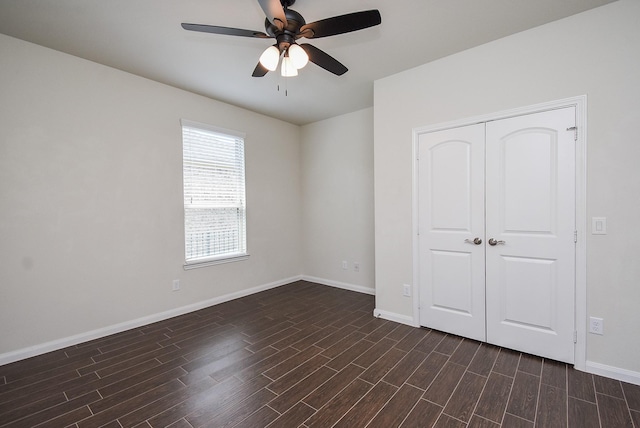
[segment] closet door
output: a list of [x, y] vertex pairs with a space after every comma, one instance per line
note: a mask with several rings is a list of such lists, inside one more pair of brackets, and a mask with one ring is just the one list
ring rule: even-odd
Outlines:
[[570, 130], [575, 124], [574, 107], [489, 122], [486, 126], [486, 283], [487, 342], [570, 363], [574, 361], [575, 243], [575, 147], [574, 132]]
[[422, 325], [482, 341], [485, 341], [485, 285], [484, 200], [484, 123], [465, 127], [424, 134], [419, 137], [418, 184], [420, 321]]

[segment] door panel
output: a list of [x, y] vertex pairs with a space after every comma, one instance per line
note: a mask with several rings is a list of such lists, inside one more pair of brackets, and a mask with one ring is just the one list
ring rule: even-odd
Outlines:
[[500, 270], [504, 273], [504, 277], [500, 284], [500, 295], [505, 297], [500, 303], [500, 311], [503, 315], [503, 323], [518, 327], [537, 329], [544, 332], [551, 332], [556, 330], [555, 307], [556, 293], [555, 285], [557, 284], [555, 268], [557, 263], [553, 260], [549, 260], [519, 257], [501, 257], [500, 261], [503, 265]]
[[446, 311], [457, 312], [464, 316], [472, 316], [473, 312], [472, 304], [473, 298], [472, 294], [473, 286], [472, 270], [473, 266], [472, 261], [472, 255], [467, 252], [443, 251], [432, 250], [430, 262], [431, 268], [431, 304], [433, 308]]
[[552, 233], [555, 197], [554, 192], [557, 180], [554, 162], [557, 150], [557, 143], [553, 134], [546, 130], [533, 129], [520, 131], [508, 136], [503, 137], [502, 142], [499, 146], [499, 172], [502, 202], [500, 213], [503, 217], [502, 231], [512, 233]]
[[419, 185], [418, 205], [419, 217], [420, 320], [423, 325], [444, 331], [484, 341], [485, 337], [484, 245], [473, 244], [474, 237], [484, 240], [484, 124], [479, 124], [453, 130], [447, 130], [421, 135], [419, 141], [419, 158], [418, 175]]
[[490, 122], [486, 125], [486, 237], [505, 242], [486, 248], [486, 280], [487, 342], [562, 361], [573, 362], [575, 247], [574, 239], [575, 223], [575, 144], [573, 132], [566, 129], [574, 126], [575, 116], [573, 107]]

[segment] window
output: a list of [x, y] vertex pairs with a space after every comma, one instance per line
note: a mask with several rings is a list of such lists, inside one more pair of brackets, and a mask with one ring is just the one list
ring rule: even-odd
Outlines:
[[246, 215], [244, 159], [244, 135], [233, 131], [223, 130], [203, 124], [182, 120], [183, 144], [184, 219], [185, 223], [185, 268], [218, 263], [246, 258]]

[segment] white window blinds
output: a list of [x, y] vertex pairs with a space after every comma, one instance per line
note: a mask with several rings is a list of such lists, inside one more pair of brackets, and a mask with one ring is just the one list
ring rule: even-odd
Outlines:
[[187, 264], [204, 262], [212, 260], [238, 257], [246, 255], [246, 226], [244, 148], [244, 137], [219, 131], [209, 126], [182, 120], [183, 138], [183, 170], [184, 192], [185, 244], [185, 259]]

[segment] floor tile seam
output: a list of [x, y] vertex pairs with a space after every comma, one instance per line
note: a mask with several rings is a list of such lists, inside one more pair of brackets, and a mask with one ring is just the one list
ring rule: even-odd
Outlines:
[[[183, 422], [186, 423], [188, 427], [193, 428], [197, 428], [189, 422], [185, 417], [184, 417], [175, 422], [185, 421]], [[120, 428], [123, 428], [119, 421], [117, 421], [120, 426]]]
[[[511, 383], [509, 389], [509, 393], [505, 401], [504, 409], [501, 416], [500, 421], [491, 421], [497, 423], [502, 426], [502, 424], [504, 421], [504, 417], [507, 412], [508, 406], [513, 392], [513, 388], [515, 383], [515, 376], [511, 377], [495, 372], [495, 376], [501, 376], [505, 378], [510, 380]], [[491, 420], [480, 415], [476, 413], [477, 407], [484, 392], [486, 388], [490, 376], [487, 376], [486, 381], [483, 387], [483, 389], [474, 407], [473, 414], [476, 414], [477, 416], [487, 420]], [[489, 375], [494, 372], [490, 371]]]
[[[538, 413], [541, 400], [540, 398], [541, 396], [541, 391], [543, 386], [541, 380], [538, 384], [538, 389], [535, 407], [534, 419], [533, 424], [534, 422], [534, 427], [536, 426], [538, 418]], [[567, 415], [568, 413], [568, 387], [567, 389], [566, 399], [567, 403]], [[568, 381], [568, 375], [567, 377], [567, 383]], [[514, 382], [515, 380], [515, 375], [514, 377]], [[517, 375], [517, 371], [516, 369], [516, 373]]]
[[[497, 372], [493, 372], [493, 367], [495, 367], [495, 363], [497, 362], [497, 356], [491, 371], [489, 373], [489, 377], [493, 373], [497, 375], [502, 376], [511, 380], [511, 384], [508, 396], [507, 395], [505, 406], [500, 422], [498, 422], [501, 427], [504, 422], [504, 419], [508, 411], [510, 401], [513, 394], [516, 376], [511, 377], [507, 375]], [[540, 384], [538, 387], [538, 394], [536, 398], [536, 408], [538, 403]], [[525, 420], [527, 419], [521, 418], [519, 418]], [[535, 414], [534, 417], [535, 420]]]
[[[95, 370], [88, 371], [83, 375], [94, 373], [101, 379], [106, 377], [100, 375], [98, 372], [121, 364], [125, 364], [129, 361], [142, 356], [155, 353], [160, 349], [164, 347], [160, 347], [145, 353], [133, 356], [131, 358], [123, 359]], [[79, 370], [84, 369], [89, 369], [92, 364], [80, 367], [76, 369], [81, 376], [84, 374], [80, 374]], [[162, 364], [156, 357], [149, 356], [151, 357], [150, 360], [155, 360]], [[117, 373], [128, 368], [127, 366], [121, 370], [111, 373], [110, 375]], [[95, 360], [93, 364], [100, 364], [107, 360], [102, 360], [104, 361], [95, 362]]]
[[[92, 416], [94, 414], [89, 406], [94, 403], [88, 403], [86, 404], [69, 410], [63, 413], [57, 414], [50, 418], [35, 425], [34, 427], [44, 424], [58, 418], [60, 418], [72, 412], [76, 411], [80, 409], [85, 408], [89, 411]], [[46, 409], [39, 410], [38, 412], [29, 415], [12, 422], [19, 422], [19, 420], [29, 417], [33, 415], [44, 411], [68, 402], [68, 401], [64, 403], [60, 403], [55, 406], [52, 406]], [[77, 423], [78, 421], [74, 422]], [[98, 401], [100, 400], [95, 400]]]
[[[602, 421], [601, 417], [600, 406], [597, 401], [598, 401], [597, 392], [596, 394], [596, 402], [595, 404], [598, 417], [598, 426], [602, 428]], [[576, 400], [582, 401], [590, 404], [594, 404], [587, 401], [581, 400], [577, 398], [573, 397], [570, 398], [574, 398]], [[569, 414], [569, 407], [567, 402], [567, 414]]]
[[[622, 399], [610, 396], [605, 394], [601, 394], [619, 401], [623, 401], [625, 405], [630, 422], [631, 420], [632, 427], [634, 424], [635, 426], [633, 417], [632, 410], [629, 405], [624, 388], [621, 388], [623, 393], [624, 399]], [[602, 427], [602, 421], [600, 411], [600, 405], [598, 401], [598, 395], [599, 393], [596, 392], [596, 404], [598, 411], [599, 420]]]
[[[294, 367], [290, 370], [285, 373], [281, 376], [276, 379], [272, 380], [272, 382], [274, 382], [281, 379], [286, 376], [287, 376], [297, 369], [299, 368], [317, 356], [319, 356], [324, 357], [320, 354], [315, 354], [308, 359], [306, 360], [302, 363]], [[324, 366], [327, 363], [331, 361], [329, 358], [328, 360], [322, 363], [322, 365], [318, 366], [311, 374], [318, 370], [319, 368]], [[301, 380], [292, 385], [294, 386], [303, 380]], [[308, 375], [303, 378], [304, 379], [309, 376]], [[271, 380], [271, 378], [265, 375], [267, 377]]]
[[[55, 419], [60, 418], [74, 411], [81, 410], [79, 409], [86, 408], [91, 414], [93, 417], [93, 413], [89, 407], [89, 405], [85, 405], [75, 409], [73, 409], [69, 411], [62, 414], [56, 415], [52, 418], [51, 418], [46, 421], [41, 422], [33, 427], [31, 428], [35, 428], [44, 424], [50, 422]], [[77, 423], [81, 421], [77, 421], [70, 425], [76, 427], [78, 427]], [[85, 418], [81, 420], [84, 420], [88, 418]]]
[[[359, 399], [355, 401], [353, 405], [348, 409], [342, 413], [341, 417], [333, 424], [332, 423], [331, 427], [335, 427], [341, 420], [345, 418], [345, 416], [349, 414], [351, 410], [355, 408], [364, 398], [364, 397], [372, 391], [375, 387], [377, 385], [383, 381], [381, 380], [380, 380], [374, 384], [360, 379], [361, 380], [371, 385], [372, 385]], [[306, 419], [305, 422], [307, 421], [313, 416], [310, 416], [310, 418]], [[328, 401], [327, 404], [329, 403]]]
[[501, 423], [504, 417], [504, 414], [508, 413], [506, 411], [506, 409], [504, 413], [503, 411], [503, 417], [501, 418], [501, 422], [497, 422], [482, 416], [474, 412], [475, 413], [472, 413], [470, 420], [473, 419], [474, 415], [477, 418], [487, 421], [494, 424], [499, 424], [497, 425], [502, 426], [502, 424]]
[[[479, 343], [481, 344], [477, 346], [475, 351], [469, 361], [465, 367], [465, 372], [469, 371], [468, 372], [476, 374], [482, 376], [481, 374], [477, 373], [475, 373], [469, 370], [469, 367], [476, 356], [480, 350], [482, 343]], [[450, 358], [453, 357], [453, 354], [452, 354]], [[465, 341], [463, 339], [463, 341], [461, 343]], [[489, 377], [487, 376], [486, 376], [487, 378]]]
[[315, 415], [321, 411], [326, 407], [332, 403], [343, 391], [351, 385], [357, 380], [364, 382], [371, 386], [364, 394], [364, 395], [357, 400], [350, 408], [343, 412], [340, 418], [330, 426], [332, 427], [336, 425], [362, 398], [374, 388], [375, 384], [356, 377], [350, 382], [346, 385], [330, 398], [318, 409], [303, 400], [300, 401], [317, 411], [312, 415], [308, 417], [303, 423], [305, 423]]
[[[150, 401], [146, 401], [141, 406], [131, 410], [123, 414], [119, 415], [115, 419], [121, 427], [120, 419], [128, 416], [144, 407], [149, 406], [163, 399], [172, 394], [176, 393], [178, 391], [171, 391], [164, 395], [156, 398], [155, 400]], [[91, 408], [89, 403], [88, 406], [92, 416], [98, 415], [102, 413], [106, 412], [119, 405], [127, 401], [132, 400], [141, 395], [161, 387], [167, 383], [173, 381], [175, 379], [172, 379], [164, 383], [155, 387], [150, 390], [141, 392], [140, 394], [131, 397], [124, 401], [121, 401], [112, 406], [102, 410], [96, 413]], [[167, 410], [177, 406], [181, 404], [189, 398], [187, 398], [175, 404], [167, 409], [162, 410]], [[158, 415], [159, 413], [145, 419], [145, 422], [152, 419]], [[182, 384], [184, 388], [189, 388], [177, 378], [176, 380]], [[99, 391], [95, 391], [102, 397]]]
[[[411, 372], [402, 382], [400, 386], [398, 386], [391, 384], [392, 385], [398, 387], [396, 388], [400, 388], [405, 384], [406, 384], [408, 379], [409, 379], [415, 374], [418, 369], [425, 361], [428, 356], [428, 354], [424, 354], [424, 353], [420, 351], [415, 351], [421, 353], [425, 355], [422, 359]], [[399, 364], [408, 354], [409, 356], [409, 352], [408, 351], [405, 356], [397, 363]], [[391, 371], [390, 369], [390, 371], [380, 380], [384, 380], [386, 377]]]
[[409, 349], [408, 350], [399, 348], [396, 346], [398, 345], [402, 342], [400, 341], [393, 345], [392, 347], [399, 350], [407, 353], [407, 354], [415, 350], [415, 352], [419, 352], [426, 355], [430, 354], [419, 349], [415, 349], [419, 342], [417, 343]]
[[[324, 366], [324, 365], [332, 360], [327, 357], [323, 356], [319, 351], [318, 353], [312, 355], [301, 363], [297, 365], [281, 375], [277, 378], [273, 379], [269, 376], [263, 370], [262, 374], [273, 382], [274, 382], [286, 376], [308, 362], [312, 359], [318, 356], [324, 357], [328, 359], [319, 367]], [[289, 359], [293, 358], [311, 347], [309, 347], [302, 351], [298, 351], [296, 348], [291, 348], [299, 352], [289, 358]], [[269, 371], [273, 368], [279, 366], [277, 365], [267, 370], [265, 370]], [[288, 359], [281, 363], [281, 364], [287, 361]], [[315, 345], [310, 345], [313, 346]], [[271, 354], [274, 355], [276, 354]]]
[[[504, 418], [506, 415], [510, 415], [512, 417], [516, 418], [516, 419], [531, 423], [533, 423], [535, 428], [536, 424], [537, 423], [509, 412], [505, 411], [503, 417], [503, 421], [504, 423]], [[500, 425], [502, 426], [503, 424], [501, 423]]]
[[[443, 415], [445, 415], [457, 421], [462, 423], [466, 426], [468, 426], [469, 422], [469, 421], [465, 421], [455, 416], [449, 414], [445, 412], [446, 407], [447, 406], [445, 406], [442, 411], [439, 417], [440, 417]], [[473, 416], [473, 414], [470, 415]], [[470, 420], [472, 418], [468, 419]]]
[[[442, 407], [442, 413], [444, 413], [444, 410], [453, 396], [461, 381], [464, 376], [464, 371], [463, 373], [458, 380], [455, 386], [452, 390], [445, 403]], [[454, 363], [450, 363], [453, 364], [460, 366], [461, 365]], [[439, 404], [434, 402], [434, 404]], [[442, 371], [442, 370], [443, 369], [439, 370]], [[446, 361], [445, 364], [446, 366]], [[434, 380], [435, 382], [435, 377]]]
[[[257, 412], [264, 407], [266, 407], [270, 409], [278, 414], [278, 417], [285, 413], [284, 412], [282, 413], [279, 412], [274, 408], [269, 405], [270, 401], [269, 403], [265, 404], [259, 409], [258, 409], [255, 411], [250, 415], [245, 418], [246, 419]], [[241, 420], [240, 422], [242, 422]]]
[[[36, 384], [31, 384], [22, 386], [11, 391], [6, 391], [0, 394], [0, 398], [5, 395], [10, 398], [5, 401], [0, 401], [0, 403], [4, 405], [26, 399], [29, 400], [32, 394], [26, 394], [24, 393], [16, 398], [10, 396], [15, 395], [15, 391], [20, 391], [26, 388], [32, 387]], [[45, 379], [36, 383], [44, 383], [43, 388], [39, 388], [36, 392], [40, 393], [47, 392], [47, 397], [53, 394], [57, 393], [56, 385], [50, 385], [50, 379]], [[61, 384], [68, 383], [66, 382], [76, 381], [83, 376], [78, 376], [73, 378], [62, 381]], [[23, 405], [19, 405], [17, 408], [23, 407], [34, 403], [43, 400], [41, 399], [34, 401], [27, 401], [27, 403]]]
[[[277, 395], [274, 399], [269, 402], [273, 401], [293, 388], [310, 377], [312, 375], [322, 368], [326, 368], [331, 370], [335, 373], [329, 378], [321, 384], [319, 385], [297, 402], [302, 402], [306, 398], [330, 380], [340, 372], [327, 366], [322, 365], [299, 381], [292, 385], [283, 392], [279, 394], [275, 391], [268, 389], [272, 392]], [[271, 384], [266, 386], [267, 390]], [[305, 402], [308, 405], [313, 408], [314, 407]]]
[[[293, 324], [282, 328], [276, 332], [260, 338], [259, 339], [254, 341], [255, 342], [248, 342], [247, 339], [254, 337], [252, 336], [246, 336], [248, 337], [241, 339], [246, 342], [247, 342], [251, 345], [258, 343], [262, 341], [266, 341], [270, 338], [290, 328], [297, 329], [295, 330], [301, 331], [297, 326], [296, 328], [296, 324]], [[260, 334], [259, 332], [255, 335]], [[292, 333], [293, 334], [296, 332]]]
[[[609, 394], [603, 391], [599, 391], [597, 388], [595, 391], [596, 394], [599, 394], [615, 398], [622, 399], [618, 396], [614, 396], [616, 395]], [[624, 398], [624, 391], [621, 387], [621, 391]]]
[[[132, 345], [131, 343], [127, 343], [120, 346], [116, 348], [105, 350], [102, 348], [97, 348], [97, 349], [100, 353], [94, 356], [95, 357], [99, 356], [100, 355], [106, 355], [112, 353], [117, 353], [117, 352], [122, 350], [123, 349], [127, 349]], [[143, 347], [149, 344], [156, 343], [160, 342], [157, 340], [151, 341], [151, 338], [144, 338], [150, 341], [146, 343], [144, 342], [138, 346]], [[139, 335], [142, 337], [137, 337], [134, 339], [138, 339], [143, 338], [144, 335]], [[140, 342], [135, 341], [133, 344], [139, 344]]]
[[[381, 383], [385, 383], [390, 386], [396, 388], [396, 391], [392, 394], [390, 396], [379, 408], [376, 412], [369, 420], [364, 427], [365, 428], [371, 424], [371, 423], [378, 415], [399, 392], [400, 391], [400, 387], [398, 387], [382, 380], [380, 380], [374, 387]], [[367, 393], [371, 391], [374, 388], [370, 389]], [[406, 414], [405, 417], [406, 419]]]
[[[364, 374], [368, 369], [359, 374], [357, 378], [362, 380], [370, 384], [376, 384], [380, 381], [390, 372], [395, 369], [396, 366], [405, 358], [408, 353], [405, 352], [397, 349], [396, 350], [405, 354], [391, 367], [389, 369], [379, 380], [374, 383], [373, 383], [362, 378], [360, 376]], [[376, 362], [385, 355], [393, 349], [396, 349], [394, 348], [392, 347], [378, 359], [377, 358]], [[369, 366], [369, 368], [374, 366], [375, 362]]]
[[[597, 404], [597, 397], [596, 397], [598, 393], [594, 391], [594, 396], [596, 399], [596, 401], [590, 401], [586, 399], [573, 395], [570, 394], [567, 390], [563, 390], [568, 398], [572, 398], [587, 402], [593, 404]], [[553, 388], [558, 388], [554, 386], [552, 386], [554, 385], [542, 384]], [[625, 400], [618, 397], [611, 397], [618, 400]], [[601, 395], [605, 395], [607, 394], [603, 394]]]
[[[450, 361], [451, 359], [459, 347], [461, 346], [465, 339], [464, 338], [460, 338], [463, 339], [459, 341], [459, 342], [451, 352], [448, 356], [449, 358]], [[462, 366], [462, 364], [456, 363], [455, 364]], [[449, 333], [447, 336], [451, 336]], [[444, 340], [446, 337], [442, 339]], [[439, 344], [443, 342], [441, 340], [441, 342]], [[466, 366], [464, 366], [465, 368], [466, 370]], [[454, 363], [453, 361], [450, 362]]]
[[275, 342], [267, 341], [268, 337], [262, 340], [258, 341], [254, 343], [250, 343], [244, 348], [251, 346], [253, 346], [263, 341], [265, 341], [265, 346], [261, 347], [263, 348], [256, 349], [255, 353], [256, 352], [263, 349], [267, 347], [271, 347], [274, 349], [278, 350], [279, 349], [274, 346], [273, 345], [281, 340], [283, 340], [294, 334], [295, 334], [301, 331], [301, 330], [296, 327], [291, 327], [296, 329], [297, 331], [292, 333], [288, 336]]
[[[101, 390], [107, 388], [120, 382], [124, 382], [147, 371], [155, 369], [162, 366], [162, 362], [159, 366], [155, 366], [142, 372], [133, 375], [124, 379], [121, 379], [108, 384], [96, 389], [99, 394], [105, 398], [107, 398], [117, 394], [128, 389], [132, 388], [157, 377], [165, 374], [167, 372], [179, 368], [185, 372], [185, 373], [180, 376], [184, 376], [189, 373], [181, 366], [177, 366], [169, 368], [168, 369], [149, 378], [145, 376], [144, 379], [136, 383], [130, 385], [111, 394], [104, 396]], [[178, 377], [174, 379], [180, 380]]]
[[[101, 398], [95, 402], [88, 404], [90, 410], [92, 414], [99, 414], [108, 411], [113, 408], [123, 403], [136, 398], [151, 391], [155, 390], [164, 386], [169, 382], [178, 381], [182, 385], [180, 390], [183, 388], [190, 388], [178, 378], [172, 378], [150, 389], [140, 392], [140, 393], [130, 397], [123, 401], [119, 400], [112, 406], [104, 409], [96, 413], [91, 409], [90, 405], [100, 401], [105, 398], [100, 391], [96, 390]], [[176, 392], [177, 391], [172, 391], [151, 401], [145, 401], [145, 403], [142, 407], [152, 404], [165, 397]], [[118, 419], [125, 416], [138, 410], [140, 408], [136, 408], [128, 412], [124, 415], [119, 415]], [[106, 398], [111, 397], [116, 394], [111, 395], [106, 397]], [[121, 391], [126, 391], [126, 389]]]
[[[184, 343], [187, 342], [203, 342], [201, 341], [220, 339], [217, 336], [234, 333], [240, 333], [236, 327], [225, 329], [221, 331], [211, 333], [209, 326], [204, 326], [194, 331], [190, 330], [184, 333], [184, 336], [179, 335], [170, 337], [158, 342], [161, 346], [165, 347], [170, 345], [174, 345], [179, 349], [185, 349]], [[225, 327], [222, 324], [220, 328]], [[167, 344], [163, 344], [166, 340]]]
[[[37, 383], [45, 383], [50, 382], [52, 378], [58, 377], [70, 372], [75, 372], [79, 375], [75, 366], [73, 368], [74, 362], [68, 362], [65, 365], [57, 367], [53, 367], [44, 371], [38, 372], [32, 372], [30, 370], [28, 375], [24, 375], [16, 376], [14, 380], [6, 380], [4, 385], [10, 385], [20, 381], [28, 380], [29, 378], [36, 377], [33, 381], [23, 385], [15, 387], [11, 389], [0, 392], [0, 396], [1, 396], [11, 391], [16, 391], [23, 388], [31, 386]], [[47, 376], [47, 373], [56, 370], [63, 370], [64, 371], [53, 376]], [[27, 370], [22, 370], [23, 372]]]
[[[432, 351], [432, 352], [428, 354], [426, 358], [421, 363], [412, 374], [412, 375], [407, 378], [404, 383], [415, 387], [424, 391], [423, 396], [429, 388], [440, 374], [442, 371], [447, 362], [449, 362], [449, 358], [441, 365], [438, 371], [434, 375], [428, 385], [423, 389], [422, 387], [412, 384], [408, 382], [411, 378], [415, 372], [430, 355], [435, 352], [441, 355], [445, 356], [447, 355], [434, 351]], [[451, 363], [454, 364], [456, 363]]]
[[[413, 405], [406, 413], [401, 421], [399, 422], [398, 427], [401, 427], [404, 422], [406, 421], [409, 416], [414, 410], [415, 409], [422, 398], [422, 394], [420, 394], [420, 396]], [[404, 383], [408, 386], [409, 384]], [[400, 390], [400, 389], [401, 388], [397, 389]]]
[[[632, 409], [630, 405], [629, 406], [629, 401], [627, 397], [627, 393], [625, 390], [625, 389], [621, 383], [621, 388], [624, 399], [628, 409], [629, 409], [629, 411], [633, 410], [636, 411], [640, 411], [640, 409]], [[597, 393], [596, 394], [597, 396]]]
[[[39, 408], [35, 411], [26, 415], [22, 416], [17, 419], [12, 420], [5, 425], [0, 419], [0, 427], [5, 426], [9, 424], [13, 424], [21, 420], [29, 417], [33, 415], [56, 407], [62, 404], [68, 403], [70, 401], [67, 396], [65, 392], [63, 392], [66, 401], [54, 404], [44, 408]], [[35, 401], [37, 402], [28, 403], [27, 406], [31, 404], [35, 404], [39, 402], [47, 399], [47, 396], [41, 400]], [[0, 416], [5, 415], [9, 412], [5, 412], [2, 414]], [[18, 409], [26, 406], [19, 406]], [[11, 412], [11, 410], [8, 411]]]
[[[353, 358], [350, 359], [345, 366], [339, 369], [334, 370], [339, 371], [343, 369], [349, 365], [349, 364], [353, 364], [359, 367], [362, 367], [354, 363], [355, 361], [368, 351], [374, 346], [375, 346], [375, 343], [368, 341], [366, 342], [373, 343], [369, 348], [368, 348]], [[362, 341], [366, 341], [363, 339], [354, 343], [353, 345], [346, 349], [341, 353], [332, 358], [329, 359], [326, 364], [329, 364], [340, 357]], [[327, 367], [332, 368], [331, 366], [327, 366]]]
[[[355, 378], [354, 378], [342, 388], [338, 391], [332, 396], [319, 408], [314, 407], [314, 406], [304, 400], [309, 397], [311, 393], [306, 396], [299, 401], [302, 402], [312, 408], [317, 412], [324, 407], [340, 394], [348, 387], [357, 380], [360, 380], [370, 384], [372, 383], [368, 382], [367, 382], [363, 380], [356, 376]], [[331, 380], [332, 378], [328, 379]]]
[[[476, 411], [482, 397], [486, 389], [488, 383], [489, 377], [485, 377], [483, 376], [470, 371], [467, 369], [463, 375], [463, 378], [466, 373], [470, 373], [477, 376], [484, 378], [484, 383], [475, 403], [471, 412], [469, 420], [474, 416], [472, 415], [476, 415]], [[479, 415], [476, 416], [489, 420], [488, 418], [485, 418]], [[505, 412], [506, 410], [506, 403], [505, 405]]]

